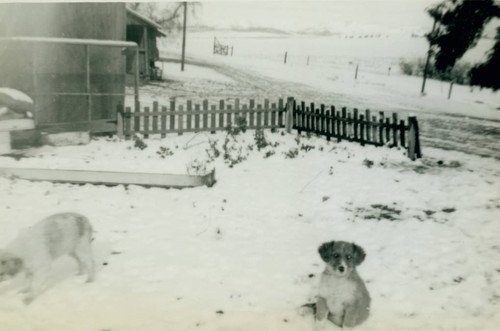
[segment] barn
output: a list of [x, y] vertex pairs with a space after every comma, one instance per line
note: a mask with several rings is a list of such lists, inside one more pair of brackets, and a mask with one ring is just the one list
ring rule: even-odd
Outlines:
[[[69, 131], [112, 132], [116, 131], [116, 113], [118, 106], [124, 104], [126, 76], [126, 70], [135, 71], [136, 66], [126, 67], [126, 62], [137, 63], [137, 44], [126, 41], [127, 31], [127, 12], [124, 3], [108, 3], [0, 3], [0, 87], [7, 87], [19, 90], [30, 96], [34, 101], [35, 124], [37, 129], [50, 132]], [[138, 94], [136, 87], [136, 99]]]
[[[161, 29], [161, 26], [144, 16], [129, 8], [127, 8], [127, 22], [126, 37], [127, 41], [131, 41], [137, 43], [139, 46], [139, 72], [142, 79], [155, 78], [155, 61], [159, 61], [159, 52], [157, 46], [157, 38], [167, 36]], [[129, 62], [126, 66], [130, 67], [133, 65]]]

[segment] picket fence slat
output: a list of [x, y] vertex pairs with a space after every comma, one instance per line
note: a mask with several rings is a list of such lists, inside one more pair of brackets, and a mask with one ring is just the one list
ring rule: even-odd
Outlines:
[[283, 100], [281, 97], [278, 102], [278, 127], [283, 127], [284, 125], [283, 115], [284, 109], [284, 105]]
[[206, 100], [203, 100], [203, 129], [207, 129], [208, 127], [208, 113], [209, 109], [208, 108], [208, 100], [204, 99]]
[[178, 126], [177, 131], [179, 135], [182, 135], [184, 125], [183, 118], [183, 106], [181, 105], [179, 105], [179, 109], [180, 113], [178, 116]]
[[219, 108], [221, 111], [222, 112], [218, 112], [219, 118], [219, 129], [223, 129], [224, 127], [224, 118], [223, 113], [225, 106], [224, 100], [220, 100], [219, 104]]
[[236, 119], [241, 116], [240, 109], [240, 100], [237, 98], [236, 97], [234, 104], [235, 120], [236, 123]]
[[[152, 116], [152, 128], [153, 130], [157, 130], [158, 128], [158, 117], [159, 116], [156, 115]], [[156, 101], [154, 102], [153, 103], [153, 112], [158, 112], [158, 102]]]
[[249, 102], [249, 116], [248, 125], [249, 127], [254, 126], [254, 117], [255, 111], [254, 113], [255, 101], [252, 99], [250, 99]]
[[170, 103], [169, 121], [170, 126], [170, 130], [173, 131], [175, 127], [175, 101], [173, 98]]
[[210, 125], [211, 133], [215, 133], [216, 127], [216, 107], [215, 105], [211, 105], [211, 123]]
[[[161, 112], [163, 113], [160, 117], [160, 127], [162, 131], [166, 131], [167, 127], [167, 121], [166, 110], [167, 110], [166, 106], [161, 106]], [[162, 134], [161, 138], [165, 138], [165, 134]]]

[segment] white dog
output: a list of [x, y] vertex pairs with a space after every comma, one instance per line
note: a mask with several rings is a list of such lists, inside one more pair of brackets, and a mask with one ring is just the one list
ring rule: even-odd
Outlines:
[[59, 213], [51, 216], [20, 232], [19, 236], [5, 248], [0, 250], [0, 282], [6, 279], [11, 278], [24, 271], [26, 282], [26, 295], [24, 302], [28, 304], [36, 298], [42, 288], [34, 285], [34, 280], [40, 277], [47, 276], [50, 270], [52, 261], [64, 255], [68, 255], [74, 258], [78, 264], [79, 274], [87, 273], [87, 283], [94, 280], [94, 265], [91, 247], [92, 228], [86, 216], [74, 213]]

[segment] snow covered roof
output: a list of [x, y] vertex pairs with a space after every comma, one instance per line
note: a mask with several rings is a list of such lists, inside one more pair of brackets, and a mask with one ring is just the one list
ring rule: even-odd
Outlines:
[[74, 44], [89, 45], [103, 46], [118, 47], [137, 47], [137, 44], [135, 42], [115, 40], [86, 39], [72, 38], [63, 38], [41, 37], [1, 37], [0, 42], [5, 41], [20, 41], [33, 42], [56, 43]]
[[23, 102], [31, 103], [32, 105], [33, 101], [29, 96], [22, 92], [18, 90], [6, 87], [0, 87], [0, 94], [7, 96], [9, 96], [11, 99]]
[[126, 8], [127, 12], [127, 14], [129, 14], [133, 16], [139, 20], [156, 29], [158, 33], [159, 34], [164, 37], [166, 36], [165, 32], [162, 31], [162, 29], [161, 25], [160, 25], [148, 18], [129, 8]]

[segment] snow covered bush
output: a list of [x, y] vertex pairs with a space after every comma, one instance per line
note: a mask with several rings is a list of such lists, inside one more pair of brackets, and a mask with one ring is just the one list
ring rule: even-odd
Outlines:
[[275, 152], [274, 150], [269, 150], [265, 153], [264, 158], [268, 158], [276, 153]]
[[306, 144], [302, 144], [300, 148], [300, 150], [302, 150], [306, 152], [311, 151], [309, 150], [315, 149], [315, 146]]
[[220, 151], [218, 148], [218, 140], [216, 139], [209, 139], [208, 142], [210, 146], [210, 148], [206, 149], [206, 152], [210, 160], [212, 161], [219, 157], [220, 155]]
[[237, 127], [241, 132], [245, 133], [247, 129], [247, 121], [245, 117], [241, 116], [237, 116], [235, 119], [235, 122]]
[[133, 137], [134, 141], [134, 147], [139, 149], [141, 150], [145, 150], [143, 149], [147, 148], [147, 145], [140, 137], [136, 136], [135, 136]]
[[195, 160], [190, 161], [188, 165], [187, 166], [187, 173], [190, 175], [203, 175], [207, 174], [207, 163], [209, 163], [205, 160], [193, 159]]
[[248, 150], [243, 148], [242, 144], [239, 140], [237, 135], [228, 134], [225, 139], [223, 146], [223, 157], [225, 162], [231, 167], [247, 159], [249, 154]]
[[247, 123], [246, 118], [239, 116], [238, 115], [235, 119], [235, 124], [231, 123], [229, 124], [225, 127], [225, 131], [230, 135], [237, 135], [241, 133], [245, 133], [247, 129]]
[[[442, 73], [436, 70], [434, 63], [430, 61], [427, 71], [427, 77], [432, 78], [439, 79], [445, 81], [452, 81], [458, 84], [464, 85], [469, 83], [470, 79], [469, 73], [472, 67], [472, 63], [462, 61], [456, 63], [453, 67], [446, 71]], [[425, 68], [425, 62], [423, 58], [413, 59], [415, 60], [407, 60], [403, 58], [399, 60], [399, 67], [402, 73], [409, 76], [422, 76]]]
[[288, 152], [284, 152], [285, 156], [285, 158], [296, 158], [298, 156], [299, 152], [300, 151], [296, 148], [291, 148]]
[[155, 153], [158, 155], [162, 158], [166, 158], [168, 156], [172, 156], [174, 154], [172, 150], [170, 148], [162, 146], [160, 146], [158, 151]]
[[256, 143], [257, 148], [259, 151], [269, 145], [268, 144], [268, 143], [265, 136], [264, 131], [263, 129], [256, 129], [254, 135], [255, 145]]

